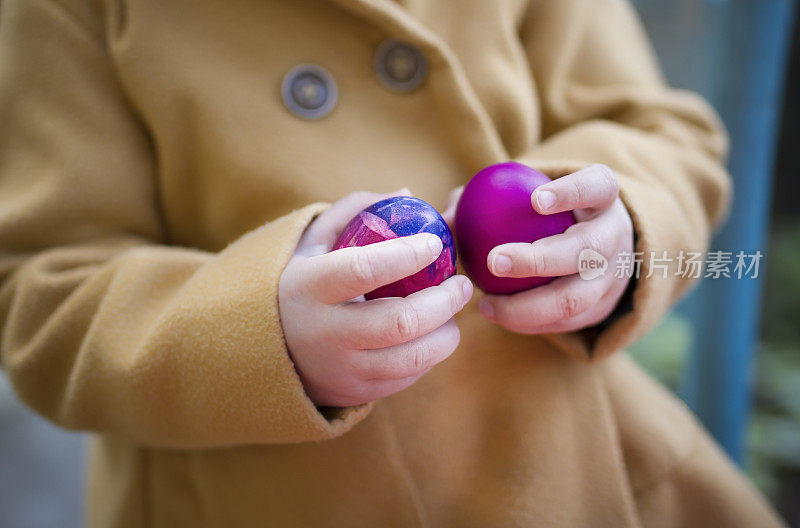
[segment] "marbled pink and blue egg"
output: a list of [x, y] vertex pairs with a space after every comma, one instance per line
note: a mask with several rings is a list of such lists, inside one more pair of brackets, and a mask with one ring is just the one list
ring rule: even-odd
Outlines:
[[334, 250], [346, 247], [367, 245], [404, 236], [408, 236], [423, 232], [435, 234], [442, 240], [443, 249], [436, 261], [414, 274], [391, 284], [379, 288], [365, 295], [366, 299], [389, 297], [404, 297], [425, 288], [439, 284], [455, 274], [456, 266], [456, 253], [452, 233], [444, 220], [436, 209], [426, 202], [418, 198], [401, 196], [382, 200], [366, 208], [348, 223], [334, 246]]

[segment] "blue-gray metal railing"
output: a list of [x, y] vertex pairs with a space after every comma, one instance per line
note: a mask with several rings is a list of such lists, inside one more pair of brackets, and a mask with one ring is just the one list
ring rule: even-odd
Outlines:
[[[734, 181], [734, 198], [729, 219], [712, 244], [713, 249], [751, 254], [762, 251], [761, 272], [769, 256], [765, 251], [772, 189], [772, 173], [783, 86], [796, 0], [636, 0], [635, 4], [650, 34], [665, 73], [673, 85], [698, 91], [708, 98], [720, 113], [731, 137], [730, 171]], [[742, 463], [746, 425], [749, 417], [752, 361], [758, 338], [761, 292], [760, 279], [731, 277], [704, 281], [696, 291], [679, 306], [679, 310], [690, 318], [694, 327], [694, 348], [681, 389], [681, 395], [733, 459]]]

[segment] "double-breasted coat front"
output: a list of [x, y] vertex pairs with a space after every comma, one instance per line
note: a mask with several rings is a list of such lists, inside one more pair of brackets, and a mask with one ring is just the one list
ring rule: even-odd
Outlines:
[[[17, 393], [30, 407], [60, 425], [93, 431], [87, 522], [96, 527], [193, 526], [482, 526], [775, 526], [781, 523], [680, 404], [617, 351], [647, 332], [690, 283], [681, 277], [646, 276], [651, 251], [701, 250], [726, 207], [729, 183], [720, 161], [727, 148], [717, 118], [698, 96], [665, 87], [632, 9], [621, 0], [229, 0], [3, 0], [0, 27], [0, 308], [2, 363]], [[387, 192], [404, 186], [436, 206], [480, 168], [513, 158], [555, 178], [597, 161], [615, 169], [645, 262], [628, 310], [593, 337], [584, 333], [538, 336], [515, 335], [479, 317], [473, 302], [457, 318], [463, 337], [456, 353], [407, 390], [372, 404], [349, 408], [317, 408], [307, 397], [286, 349], [276, 304], [279, 277], [305, 227], [328, 204], [355, 190]]]

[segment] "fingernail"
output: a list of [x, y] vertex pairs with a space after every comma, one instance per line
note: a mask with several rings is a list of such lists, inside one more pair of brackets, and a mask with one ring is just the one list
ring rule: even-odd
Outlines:
[[437, 256], [441, 254], [443, 248], [443, 244], [440, 238], [436, 235], [428, 236], [428, 246], [430, 250], [432, 255]]
[[491, 303], [485, 299], [481, 299], [479, 303], [479, 312], [486, 317], [490, 318], [494, 317], [494, 309]]
[[466, 304], [470, 299], [473, 292], [473, 288], [471, 282], [465, 278], [462, 282], [462, 289], [464, 297], [464, 304]]
[[555, 204], [556, 200], [556, 195], [552, 191], [546, 190], [540, 190], [535, 192], [538, 205], [540, 210], [546, 210], [550, 208]]
[[497, 274], [508, 273], [511, 269], [512, 265], [512, 261], [508, 256], [501, 254], [497, 254], [493, 257], [492, 264], [493, 273]]

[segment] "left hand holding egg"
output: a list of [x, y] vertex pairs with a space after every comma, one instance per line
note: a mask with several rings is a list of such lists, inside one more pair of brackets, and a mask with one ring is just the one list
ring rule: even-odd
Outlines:
[[[478, 309], [485, 317], [509, 330], [525, 334], [556, 333], [576, 330], [598, 324], [611, 314], [622, 296], [630, 279], [630, 273], [618, 274], [615, 266], [618, 254], [633, 252], [633, 228], [631, 219], [619, 196], [619, 189], [614, 172], [604, 165], [591, 165], [581, 170], [539, 186], [531, 196], [532, 209], [544, 215], [573, 210], [577, 222], [562, 233], [537, 240], [532, 243], [509, 243], [494, 247], [488, 255], [487, 264], [491, 272], [497, 277], [560, 277], [547, 284], [510, 295], [484, 295]], [[609, 264], [604, 274], [591, 280], [583, 280], [578, 273], [580, 251], [589, 248], [603, 255]], [[452, 225], [459, 189], [451, 197], [451, 205], [443, 216]]]

